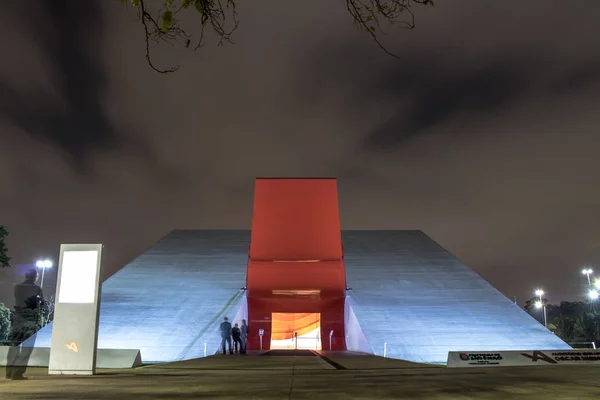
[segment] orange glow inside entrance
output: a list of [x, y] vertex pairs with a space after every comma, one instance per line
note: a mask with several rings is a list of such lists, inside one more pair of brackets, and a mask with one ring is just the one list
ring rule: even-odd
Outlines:
[[[272, 320], [271, 349], [306, 349], [321, 350], [320, 327], [320, 313], [272, 313]], [[293, 334], [297, 332], [297, 339]]]

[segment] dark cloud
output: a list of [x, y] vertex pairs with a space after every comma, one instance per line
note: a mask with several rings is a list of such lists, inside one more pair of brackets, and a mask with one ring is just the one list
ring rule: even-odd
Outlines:
[[[28, 77], [28, 85], [23, 85], [21, 81], [0, 81], [0, 116], [29, 136], [57, 148], [74, 172], [88, 176], [96, 168], [98, 156], [133, 158], [139, 165], [124, 166], [127, 170], [137, 169], [156, 184], [172, 187], [180, 184], [187, 177], [185, 172], [164, 162], [156, 151], [146, 140], [140, 128], [122, 121], [116, 122], [109, 113], [109, 96], [112, 86], [107, 76], [106, 62], [111, 59], [111, 46], [105, 46], [106, 10], [99, 0], [79, 1], [65, 0], [49, 1], [40, 0], [23, 6], [13, 6], [11, 11], [27, 33], [30, 44], [28, 51], [34, 50], [42, 61], [44, 74]], [[27, 185], [41, 180], [32, 176], [22, 184]]]
[[[567, 95], [586, 90], [600, 82], [600, 58], [590, 48], [600, 49], [596, 38], [581, 35], [590, 27], [591, 16], [582, 16], [577, 4], [561, 13], [556, 2], [546, 2], [508, 14], [502, 5], [486, 5], [481, 2], [463, 1], [439, 10], [421, 13], [415, 31], [395, 33], [392, 41], [388, 35], [385, 44], [399, 59], [390, 58], [369, 44], [348, 36], [318, 43], [304, 65], [307, 71], [299, 80], [295, 100], [308, 104], [308, 108], [322, 107], [331, 93], [343, 93], [345, 97], [335, 100], [354, 110], [351, 118], [367, 116], [369, 108], [383, 110], [362, 133], [355, 154], [394, 150], [412, 140], [425, 135], [463, 135], [449, 125], [455, 120], [484, 121], [490, 117], [497, 117], [535, 97]], [[561, 18], [581, 18], [589, 21], [569, 30], [556, 25]], [[513, 16], [494, 29], [484, 26], [501, 15]], [[459, 14], [467, 9], [478, 17], [467, 18]]]
[[[108, 83], [104, 68], [102, 48], [103, 30], [103, 14], [98, 0], [80, 1], [57, 0], [53, 1], [37, 0], [14, 12], [26, 29], [42, 55], [56, 95], [41, 87], [31, 90], [20, 89], [8, 82], [0, 82], [0, 101], [3, 116], [10, 122], [20, 127], [28, 134], [50, 143], [63, 151], [76, 169], [86, 170], [89, 166], [89, 156], [97, 150], [110, 150], [118, 147], [122, 139], [111, 123], [104, 110], [103, 104]], [[34, 82], [37, 77], [30, 77]]]
[[552, 89], [559, 92], [570, 92], [579, 91], [587, 89], [591, 86], [596, 85], [600, 83], [600, 60], [595, 60], [585, 64], [566, 72], [555, 81]]
[[[583, 62], [574, 69], [563, 72], [545, 81], [544, 64], [547, 60], [522, 54], [506, 59], [497, 59], [487, 60], [482, 66], [455, 68], [440, 68], [440, 63], [419, 63], [411, 62], [400, 64], [379, 81], [373, 95], [380, 98], [382, 94], [397, 104], [398, 112], [388, 120], [376, 126], [366, 134], [363, 145], [366, 150], [380, 150], [396, 146], [421, 135], [430, 134], [439, 126], [443, 126], [456, 118], [467, 117], [472, 120], [481, 119], [503, 112], [508, 108], [517, 106], [519, 102], [529, 97], [533, 88], [554, 96], [559, 92], [566, 91], [572, 92], [588, 88], [600, 81], [600, 67], [594, 62]], [[454, 133], [441, 129], [438, 134]]]
[[363, 143], [366, 149], [381, 149], [396, 145], [428, 132], [435, 127], [467, 113], [489, 113], [518, 100], [527, 88], [532, 74], [528, 71], [519, 70], [503, 63], [495, 61], [475, 69], [456, 70], [439, 68], [429, 63], [421, 65], [409, 64], [405, 68], [401, 63], [396, 70], [385, 75], [378, 86], [382, 92], [388, 92], [396, 101], [399, 109], [396, 115], [367, 133]]
[[448, 123], [458, 118], [466, 118], [472, 121], [499, 114], [533, 96], [547, 95], [555, 96], [565, 92], [575, 92], [587, 89], [600, 82], [600, 62], [595, 54], [580, 60], [563, 59], [563, 63], [556, 63], [556, 55], [541, 54], [524, 46], [503, 52], [499, 50], [500, 56], [491, 56], [485, 53], [473, 60], [466, 61], [468, 50], [449, 46], [444, 50], [412, 46], [398, 50], [401, 60], [374, 58], [346, 62], [361, 50], [347, 43], [329, 43], [320, 45], [314, 58], [326, 60], [316, 64], [310, 81], [300, 79], [299, 87], [300, 98], [308, 104], [314, 104], [329, 93], [342, 90], [349, 95], [343, 101], [359, 115], [370, 107], [391, 106], [396, 110], [391, 116], [381, 121], [375, 122], [371, 128], [363, 133], [357, 152], [371, 152], [392, 149], [420, 136], [433, 134], [442, 135], [461, 133], [445, 129]]

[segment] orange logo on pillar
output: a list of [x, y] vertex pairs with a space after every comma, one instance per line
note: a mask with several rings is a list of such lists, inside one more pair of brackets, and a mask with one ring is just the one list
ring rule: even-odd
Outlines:
[[79, 351], [78, 348], [77, 344], [74, 342], [70, 342], [72, 343], [66, 344], [67, 349], [71, 350], [77, 353]]

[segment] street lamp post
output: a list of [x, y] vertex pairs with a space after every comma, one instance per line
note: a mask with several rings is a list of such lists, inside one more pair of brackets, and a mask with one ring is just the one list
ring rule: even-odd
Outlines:
[[581, 273], [587, 276], [588, 284], [588, 296], [590, 299], [590, 306], [593, 313], [594, 310], [594, 301], [598, 299], [599, 295], [598, 291], [593, 288], [590, 276], [593, 272], [594, 271], [590, 268], [585, 268], [585, 266]]
[[547, 329], [547, 317], [546, 306], [543, 302], [543, 300], [542, 296], [544, 295], [544, 291], [540, 289], [535, 290], [535, 295], [539, 297], [539, 302], [538, 300], [535, 304], [536, 308], [543, 308], [544, 325]]
[[43, 269], [42, 270], [42, 275], [40, 287], [43, 289], [44, 277], [45, 271], [47, 268], [51, 268], [53, 265], [52, 261], [51, 261], [47, 259], [45, 260], [38, 260], [36, 263], [36, 267]]
[[587, 275], [588, 285], [591, 289], [592, 284], [591, 283], [590, 275], [594, 272], [593, 271], [591, 268], [585, 268], [582, 270], [582, 274]]
[[591, 311], [594, 312], [595, 310], [594, 302], [600, 297], [600, 293], [596, 290], [594, 289], [590, 289], [588, 293], [590, 300]]

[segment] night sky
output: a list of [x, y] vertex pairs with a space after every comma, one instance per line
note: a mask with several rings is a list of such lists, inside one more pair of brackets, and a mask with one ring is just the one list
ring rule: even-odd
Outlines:
[[[337, 176], [343, 229], [421, 229], [508, 296], [523, 302], [538, 285], [544, 288], [552, 301], [581, 299], [585, 283], [580, 272], [582, 264], [600, 265], [600, 36], [598, 32], [600, 2], [540, 0], [516, 1], [467, 0], [437, 1], [435, 7], [415, 7], [417, 27], [413, 30], [391, 29], [382, 40], [401, 60], [385, 55], [367, 36], [356, 30], [343, 2], [315, 0], [239, 2], [240, 27], [234, 37], [236, 44], [218, 47], [214, 37], [198, 52], [165, 45], [155, 48], [156, 64], [165, 67], [182, 64], [177, 74], [161, 75], [148, 68], [144, 56], [143, 32], [134, 12], [113, 1], [39, 1], [4, 3], [0, 16], [0, 221], [12, 232], [8, 244], [14, 269], [0, 272], [0, 301], [11, 303], [9, 284], [40, 256], [57, 259], [60, 242], [105, 243], [105, 276], [111, 274], [174, 228], [250, 228], [254, 178], [258, 176]], [[51, 286], [55, 278], [47, 273], [45, 283]]]

